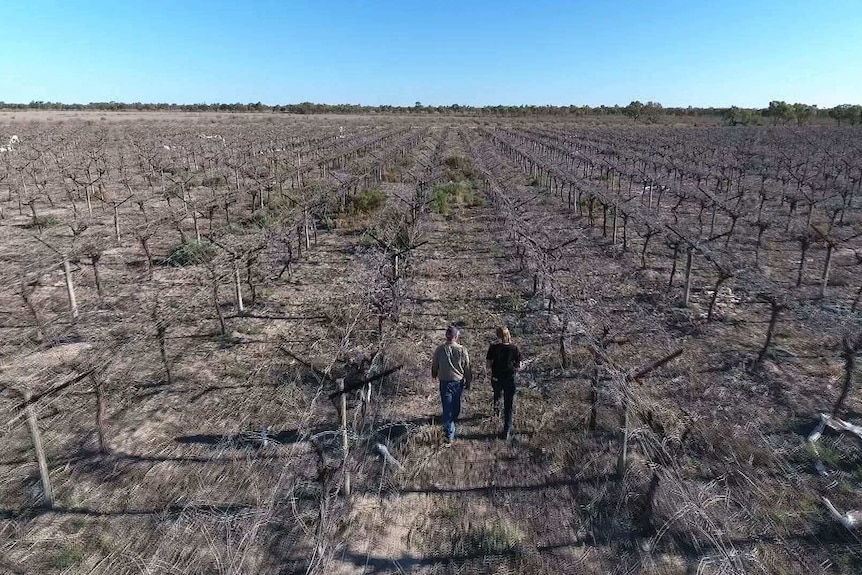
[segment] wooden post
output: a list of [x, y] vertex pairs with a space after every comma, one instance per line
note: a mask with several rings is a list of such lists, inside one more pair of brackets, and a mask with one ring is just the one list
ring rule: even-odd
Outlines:
[[673, 283], [675, 276], [677, 268], [677, 263], [679, 247], [679, 243], [674, 243], [673, 248], [672, 268], [671, 268], [668, 286], [668, 291], [673, 288]]
[[567, 369], [569, 366], [569, 360], [566, 345], [566, 340], [567, 330], [569, 322], [566, 318], [563, 318], [563, 322], [562, 331], [560, 337], [560, 347], [561, 365], [563, 369]]
[[776, 325], [780, 314], [786, 307], [773, 298], [769, 300], [770, 306], [770, 319], [765, 342], [754, 364], [756, 366], [760, 364], [766, 356], [773, 337]]
[[33, 318], [36, 325], [36, 337], [39, 342], [43, 341], [45, 337], [45, 333], [41, 322], [35, 307], [31, 299], [31, 296], [35, 290], [36, 283], [31, 284], [29, 285], [25, 283], [21, 288], [21, 292], [20, 292], [25, 304]]
[[693, 259], [693, 248], [689, 247], [687, 251], [685, 275], [685, 281], [683, 299], [683, 306], [688, 307], [690, 302], [691, 282]]
[[600, 376], [601, 357], [597, 350], [593, 350], [593, 367], [591, 376], [590, 395], [590, 415], [588, 425], [589, 431], [595, 431], [597, 426], [598, 392]]
[[[342, 440], [343, 460], [342, 465], [344, 481], [343, 482], [343, 495], [348, 498], [351, 493], [351, 477], [350, 473], [347, 469], [347, 463], [349, 448], [349, 441], [347, 425], [347, 415], [346, 394], [341, 392], [340, 396], [340, 423], [342, 431]], [[338, 391], [343, 392], [345, 386], [344, 379], [337, 379]]]
[[113, 205], [114, 219], [114, 224], [115, 234], [116, 240], [118, 245], [121, 245], [121, 239], [119, 221], [118, 206], [115, 202]]
[[802, 285], [804, 270], [806, 261], [806, 257], [808, 249], [809, 249], [811, 240], [807, 235], [803, 235], [800, 239], [801, 250], [800, 261], [797, 274], [796, 286], [798, 287]]
[[237, 309], [240, 314], [244, 313], [245, 311], [241, 290], [241, 279], [240, 272], [238, 264], [238, 259], [234, 257], [234, 279], [235, 295], [237, 303]]
[[617, 474], [619, 479], [623, 480], [627, 466], [627, 456], [630, 433], [629, 427], [630, 413], [630, 383], [661, 367], [683, 354], [685, 348], [679, 348], [669, 354], [657, 360], [651, 362], [635, 370], [624, 377], [621, 383], [622, 387], [622, 411], [621, 424], [623, 428], [623, 440], [617, 463]]
[[227, 328], [224, 317], [219, 303], [218, 278], [214, 267], [211, 270], [211, 279], [213, 284], [212, 301], [216, 312], [222, 337], [227, 335]]
[[79, 317], [79, 313], [73, 284], [70, 264], [67, 257], [63, 262], [63, 266], [65, 279], [71, 314], [74, 322]]
[[302, 259], [303, 252], [302, 245], [302, 227], [298, 225], [296, 229], [297, 233], [297, 241], [298, 259]]
[[38, 464], [43, 491], [43, 505], [52, 510], [54, 503], [47, 462], [37, 422], [36, 416], [31, 403], [31, 392], [28, 390], [24, 392], [24, 399], [28, 425]]
[[166, 377], [166, 381], [168, 385], [172, 385], [172, 378], [166, 348], [166, 332], [168, 327], [167, 323], [160, 321], [156, 318], [155, 320], [156, 324], [157, 335], [159, 342], [159, 349], [161, 358], [165, 369]]
[[845, 362], [845, 370], [841, 394], [832, 411], [832, 416], [837, 417], [845, 400], [849, 393], [852, 383], [855, 368], [856, 358], [860, 345], [862, 345], [862, 341], [859, 337], [853, 338], [849, 336], [844, 336], [842, 343], [843, 350], [842, 355]]
[[627, 467], [627, 455], [629, 439], [629, 411], [628, 388], [629, 386], [628, 381], [624, 381], [622, 404], [622, 415], [623, 439], [617, 463], [617, 474], [620, 481], [624, 478]]
[[833, 244], [828, 242], [827, 249], [826, 258], [822, 275], [821, 282], [820, 297], [823, 298], [825, 297], [828, 284], [828, 280], [831, 268], [831, 263], [833, 252]]
[[603, 237], [607, 237], [607, 215], [608, 207], [606, 203], [602, 203], [602, 213], [603, 217], [602, 232]]
[[99, 447], [99, 452], [103, 455], [109, 453], [110, 450], [108, 446], [105, 434], [105, 408], [102, 390], [102, 383], [96, 374], [94, 373], [90, 375], [96, 397], [96, 416], [95, 420], [98, 437]]
[[103, 295], [100, 276], [99, 273], [98, 265], [101, 258], [101, 253], [96, 253], [91, 256], [91, 264], [93, 269], [94, 275], [95, 286], [96, 286], [98, 296], [101, 301]]
[[145, 253], [146, 259], [148, 276], [148, 280], [153, 280], [153, 271], [154, 269], [152, 256], [149, 248], [148, 241], [149, 238], [141, 237], [140, 240], [141, 245]]

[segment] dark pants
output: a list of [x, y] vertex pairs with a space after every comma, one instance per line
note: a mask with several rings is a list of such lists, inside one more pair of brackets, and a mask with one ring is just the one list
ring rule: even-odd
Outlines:
[[444, 433], [449, 440], [454, 439], [455, 433], [455, 424], [460, 414], [462, 391], [463, 393], [463, 385], [462, 381], [440, 381], [440, 391], [443, 415], [443, 421]]
[[502, 395], [503, 401], [503, 415], [504, 425], [503, 432], [507, 433], [512, 430], [513, 422], [513, 404], [516, 391], [516, 382], [514, 377], [504, 378], [492, 378], [493, 400], [496, 405]]

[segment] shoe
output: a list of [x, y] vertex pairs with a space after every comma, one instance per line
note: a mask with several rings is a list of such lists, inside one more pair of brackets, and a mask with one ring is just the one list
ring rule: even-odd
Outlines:
[[453, 440], [452, 438], [445, 437], [443, 441], [442, 448], [448, 448], [452, 446]]
[[508, 442], [512, 441], [513, 433], [511, 430], [504, 430], [498, 435], [499, 439], [502, 439]]

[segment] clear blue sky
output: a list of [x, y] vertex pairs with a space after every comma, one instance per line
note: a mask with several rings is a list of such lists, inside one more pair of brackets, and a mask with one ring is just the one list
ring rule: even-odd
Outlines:
[[862, 0], [524, 0], [348, 1], [276, 0], [237, 2], [218, 0], [0, 0], [0, 101], [25, 103], [34, 100], [88, 103], [92, 101], [294, 103], [309, 101], [326, 103], [467, 105], [570, 104], [626, 104], [634, 99], [659, 101], [666, 106], [765, 106], [774, 99], [831, 106], [843, 103], [862, 103]]

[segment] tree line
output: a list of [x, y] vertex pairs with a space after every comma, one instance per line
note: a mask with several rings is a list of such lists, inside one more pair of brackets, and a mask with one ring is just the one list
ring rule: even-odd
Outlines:
[[656, 123], [667, 117], [715, 117], [730, 125], [803, 125], [815, 120], [835, 120], [839, 125], [846, 124], [853, 125], [862, 124], [862, 104], [844, 104], [829, 108], [819, 108], [815, 105], [772, 100], [766, 108], [722, 107], [664, 107], [658, 102], [649, 101], [645, 103], [635, 100], [625, 106], [584, 106], [520, 105], [470, 106], [455, 104], [443, 106], [424, 105], [417, 101], [413, 106], [344, 104], [327, 104], [308, 102], [293, 104], [269, 105], [261, 103], [195, 103], [191, 104], [159, 103], [91, 102], [86, 104], [43, 101], [32, 101], [28, 103], [8, 103], [0, 101], [0, 109], [13, 110], [108, 111], [168, 111], [191, 112], [263, 112], [311, 115], [316, 114], [438, 114], [476, 116], [572, 116], [576, 117], [599, 116], [625, 116], [637, 122]]

